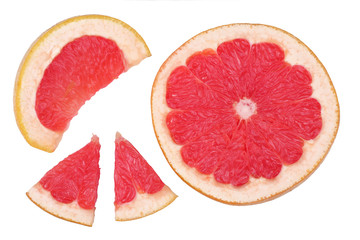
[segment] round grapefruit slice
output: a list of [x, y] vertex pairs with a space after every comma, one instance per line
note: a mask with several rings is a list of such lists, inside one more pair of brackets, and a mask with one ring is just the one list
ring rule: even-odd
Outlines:
[[100, 169], [98, 164], [100, 155], [99, 154], [100, 146], [98, 137], [93, 135], [91, 142], [76, 152], [70, 155], [45, 174], [38, 183], [37, 183], [26, 193], [30, 200], [45, 211], [59, 218], [84, 225], [88, 226], [92, 226], [94, 220], [95, 206], [97, 198], [97, 191], [100, 174]]
[[35, 147], [52, 153], [56, 148], [68, 126], [71, 119], [75, 116], [82, 105], [94, 95], [97, 91], [106, 86], [121, 74], [147, 57], [151, 55], [149, 49], [140, 35], [132, 28], [124, 22], [110, 17], [99, 15], [86, 15], [71, 18], [57, 24], [42, 34], [31, 46], [24, 57], [17, 74], [14, 93], [14, 109], [17, 123], [21, 132], [29, 144]]
[[164, 208], [174, 201], [177, 197], [167, 185], [165, 185], [153, 169], [131, 143], [125, 139], [117, 131], [115, 143], [115, 170], [114, 174], [115, 188], [115, 199], [114, 203], [115, 207], [115, 219], [118, 221], [123, 221], [141, 218], [156, 212]]
[[173, 53], [162, 65], [154, 81], [152, 92], [152, 116], [155, 133], [161, 148], [173, 170], [188, 184], [196, 190], [213, 199], [230, 204], [242, 205], [263, 202], [277, 197], [289, 191], [309, 177], [320, 164], [329, 150], [337, 133], [339, 121], [339, 106], [335, 90], [326, 69], [312, 51], [296, 37], [276, 27], [257, 24], [232, 24], [208, 30], [190, 39]]

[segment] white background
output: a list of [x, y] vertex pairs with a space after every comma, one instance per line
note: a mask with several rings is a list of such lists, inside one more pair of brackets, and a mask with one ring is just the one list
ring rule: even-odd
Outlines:
[[[1, 106], [0, 215], [0, 239], [138, 239], [142, 238], [159, 239], [324, 239], [359, 239], [359, 216], [360, 212], [359, 175], [360, 166], [359, 147], [359, 138], [360, 52], [359, 8], [355, 5], [356, 1], [293, 1], [141, 1], [63, 1], [2, 1], [0, 5], [0, 70], [1, 74], [0, 101]], [[341, 108], [341, 121], [338, 135], [330, 152], [320, 168], [304, 183], [289, 193], [273, 201], [251, 206], [231, 206], [214, 201], [196, 192], [177, 177], [166, 161], [156, 141], [151, 122], [150, 99], [152, 83], [161, 64], [177, 47], [197, 33], [219, 25], [242, 22], [261, 23], [277, 26], [295, 35], [311, 48], [326, 67], [336, 88]], [[72, 121], [57, 150], [50, 154], [31, 147], [26, 143], [16, 125], [13, 110], [13, 89], [17, 69], [23, 56], [30, 45], [41, 33], [59, 21], [77, 15], [90, 13], [103, 14], [123, 20], [137, 30], [146, 41], [153, 55], [115, 80], [109, 87], [98, 92], [94, 98], [87, 102]], [[27, 199], [25, 192], [51, 168], [68, 155], [74, 152], [90, 141], [92, 133], [98, 134], [102, 145], [100, 164], [101, 172], [95, 221], [92, 228], [64, 221], [45, 213]], [[136, 146], [163, 180], [179, 196], [171, 205], [157, 213], [142, 219], [126, 222], [114, 222], [113, 187], [114, 139], [118, 130]]]

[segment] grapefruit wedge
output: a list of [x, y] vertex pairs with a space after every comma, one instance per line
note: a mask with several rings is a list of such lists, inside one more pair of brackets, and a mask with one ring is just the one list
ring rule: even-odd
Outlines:
[[173, 170], [189, 185], [210, 198], [229, 204], [241, 205], [258, 203], [273, 199], [289, 191], [309, 177], [321, 163], [331, 147], [337, 133], [339, 122], [339, 106], [335, 90], [327, 71], [312, 51], [303, 43], [291, 34], [275, 27], [257, 24], [233, 24], [218, 27], [201, 33], [189, 40], [180, 47], [163, 63], [154, 81], [152, 92], [152, 116], [155, 133], [161, 148]]
[[84, 225], [88, 226], [92, 226], [94, 220], [95, 206], [97, 198], [97, 191], [100, 174], [100, 169], [98, 164], [99, 160], [99, 154], [100, 146], [98, 136], [93, 136], [91, 142], [76, 152], [70, 155], [45, 174], [38, 183], [37, 183], [26, 193], [30, 200], [45, 211], [59, 218]]
[[115, 219], [118, 221], [123, 221], [141, 218], [156, 212], [164, 208], [174, 201], [177, 197], [168, 186], [163, 183], [157, 174], [132, 144], [121, 136], [120, 133], [117, 133], [115, 143], [115, 170], [114, 174], [115, 188]]
[[151, 55], [146, 43], [136, 31], [124, 22], [107, 16], [97, 15], [86, 15], [71, 18], [57, 24], [42, 34], [31, 46], [25, 55], [19, 68], [16, 80], [14, 94], [14, 111], [19, 129], [28, 143], [35, 147], [48, 152], [54, 152], [70, 122], [84, 103], [88, 100], [99, 90], [105, 87], [122, 73]]

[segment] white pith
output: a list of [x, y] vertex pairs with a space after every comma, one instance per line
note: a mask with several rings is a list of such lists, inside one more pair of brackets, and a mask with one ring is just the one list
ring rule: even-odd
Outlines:
[[[289, 190], [308, 177], [321, 162], [328, 151], [336, 135], [339, 121], [339, 109], [336, 94], [326, 70], [315, 56], [306, 46], [293, 36], [279, 29], [263, 25], [239, 24], [234, 24], [209, 30], [198, 35], [187, 42], [173, 53], [162, 66], [157, 75], [153, 86], [152, 99], [152, 114], [155, 131], [160, 145], [167, 159], [174, 170], [185, 182], [206, 195], [220, 201], [236, 204], [247, 204], [265, 201]], [[312, 83], [313, 91], [312, 97], [317, 99], [322, 107], [321, 115], [323, 124], [321, 132], [315, 139], [305, 142], [301, 159], [292, 165], [284, 165], [280, 173], [275, 179], [269, 180], [262, 178], [256, 179], [251, 177], [248, 184], [240, 187], [235, 187], [229, 184], [221, 184], [215, 181], [213, 175], [200, 174], [195, 168], [190, 167], [184, 163], [180, 154], [181, 145], [177, 145], [172, 140], [165, 122], [167, 114], [172, 110], [166, 105], [166, 83], [169, 75], [176, 66], [185, 65], [187, 57], [191, 56], [194, 52], [210, 48], [215, 50], [220, 43], [238, 38], [245, 38], [251, 43], [270, 42], [275, 43], [285, 50], [285, 61], [293, 65], [298, 64], [303, 66], [311, 73], [313, 81]]]
[[256, 114], [256, 103], [254, 103], [251, 99], [243, 98], [245, 99], [241, 99], [238, 103], [235, 104], [235, 109], [237, 113], [240, 117], [241, 119], [245, 120], [249, 119], [252, 115]]
[[139, 35], [132, 29], [124, 23], [118, 20], [103, 16], [94, 15], [84, 17], [82, 16], [73, 18], [74, 20], [69, 19], [56, 25], [43, 34], [35, 41], [26, 54], [19, 69], [16, 81], [15, 90], [15, 98], [14, 100], [15, 108], [20, 112], [16, 114], [18, 124], [21, 129], [23, 134], [30, 144], [52, 151], [56, 148], [62, 137], [63, 132], [55, 132], [43, 126], [38, 119], [35, 109], [36, 91], [46, 68], [59, 53], [64, 46], [71, 41], [79, 37], [86, 35], [95, 35], [100, 36], [114, 40], [122, 51], [127, 64], [125, 70], [137, 64], [142, 60], [150, 55], [144, 42], [139, 39]]
[[94, 219], [95, 208], [90, 210], [81, 208], [78, 204], [77, 201], [67, 204], [56, 201], [52, 196], [51, 193], [43, 188], [40, 183], [36, 183], [27, 193], [28, 197], [37, 205], [44, 210], [49, 213], [63, 219], [85, 225], [92, 226]]
[[153, 194], [141, 193], [137, 193], [134, 199], [130, 202], [122, 204], [115, 208], [115, 219], [118, 221], [124, 221], [131, 220], [143, 217], [151, 214], [156, 212], [169, 205], [177, 197], [168, 186], [165, 185], [159, 192]]

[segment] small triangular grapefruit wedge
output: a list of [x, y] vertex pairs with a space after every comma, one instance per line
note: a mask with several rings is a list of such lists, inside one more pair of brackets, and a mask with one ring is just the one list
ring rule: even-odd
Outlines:
[[123, 221], [141, 218], [156, 212], [164, 208], [174, 201], [177, 197], [168, 186], [163, 183], [157, 174], [132, 144], [120, 135], [120, 133], [117, 133], [115, 143], [115, 170], [114, 174], [115, 188], [115, 219], [118, 221]]
[[32, 187], [26, 194], [32, 202], [48, 213], [65, 220], [88, 226], [92, 226], [94, 219], [95, 209], [95, 205], [97, 198], [97, 191], [100, 174], [100, 169], [98, 164], [100, 155], [99, 154], [100, 146], [98, 137], [94, 135], [89, 143], [81, 149], [65, 158], [43, 176], [41, 180]]
[[82, 105], [88, 100], [99, 90], [105, 87], [121, 74], [151, 55], [147, 45], [139, 34], [127, 24], [117, 19], [100, 15], [86, 15], [70, 18], [57, 24], [42, 34], [31, 46], [25, 55], [20, 65], [16, 79], [14, 94], [14, 110], [17, 123], [20, 130], [27, 142], [32, 146], [48, 152], [53, 152], [59, 143], [71, 120], [78, 112]]

